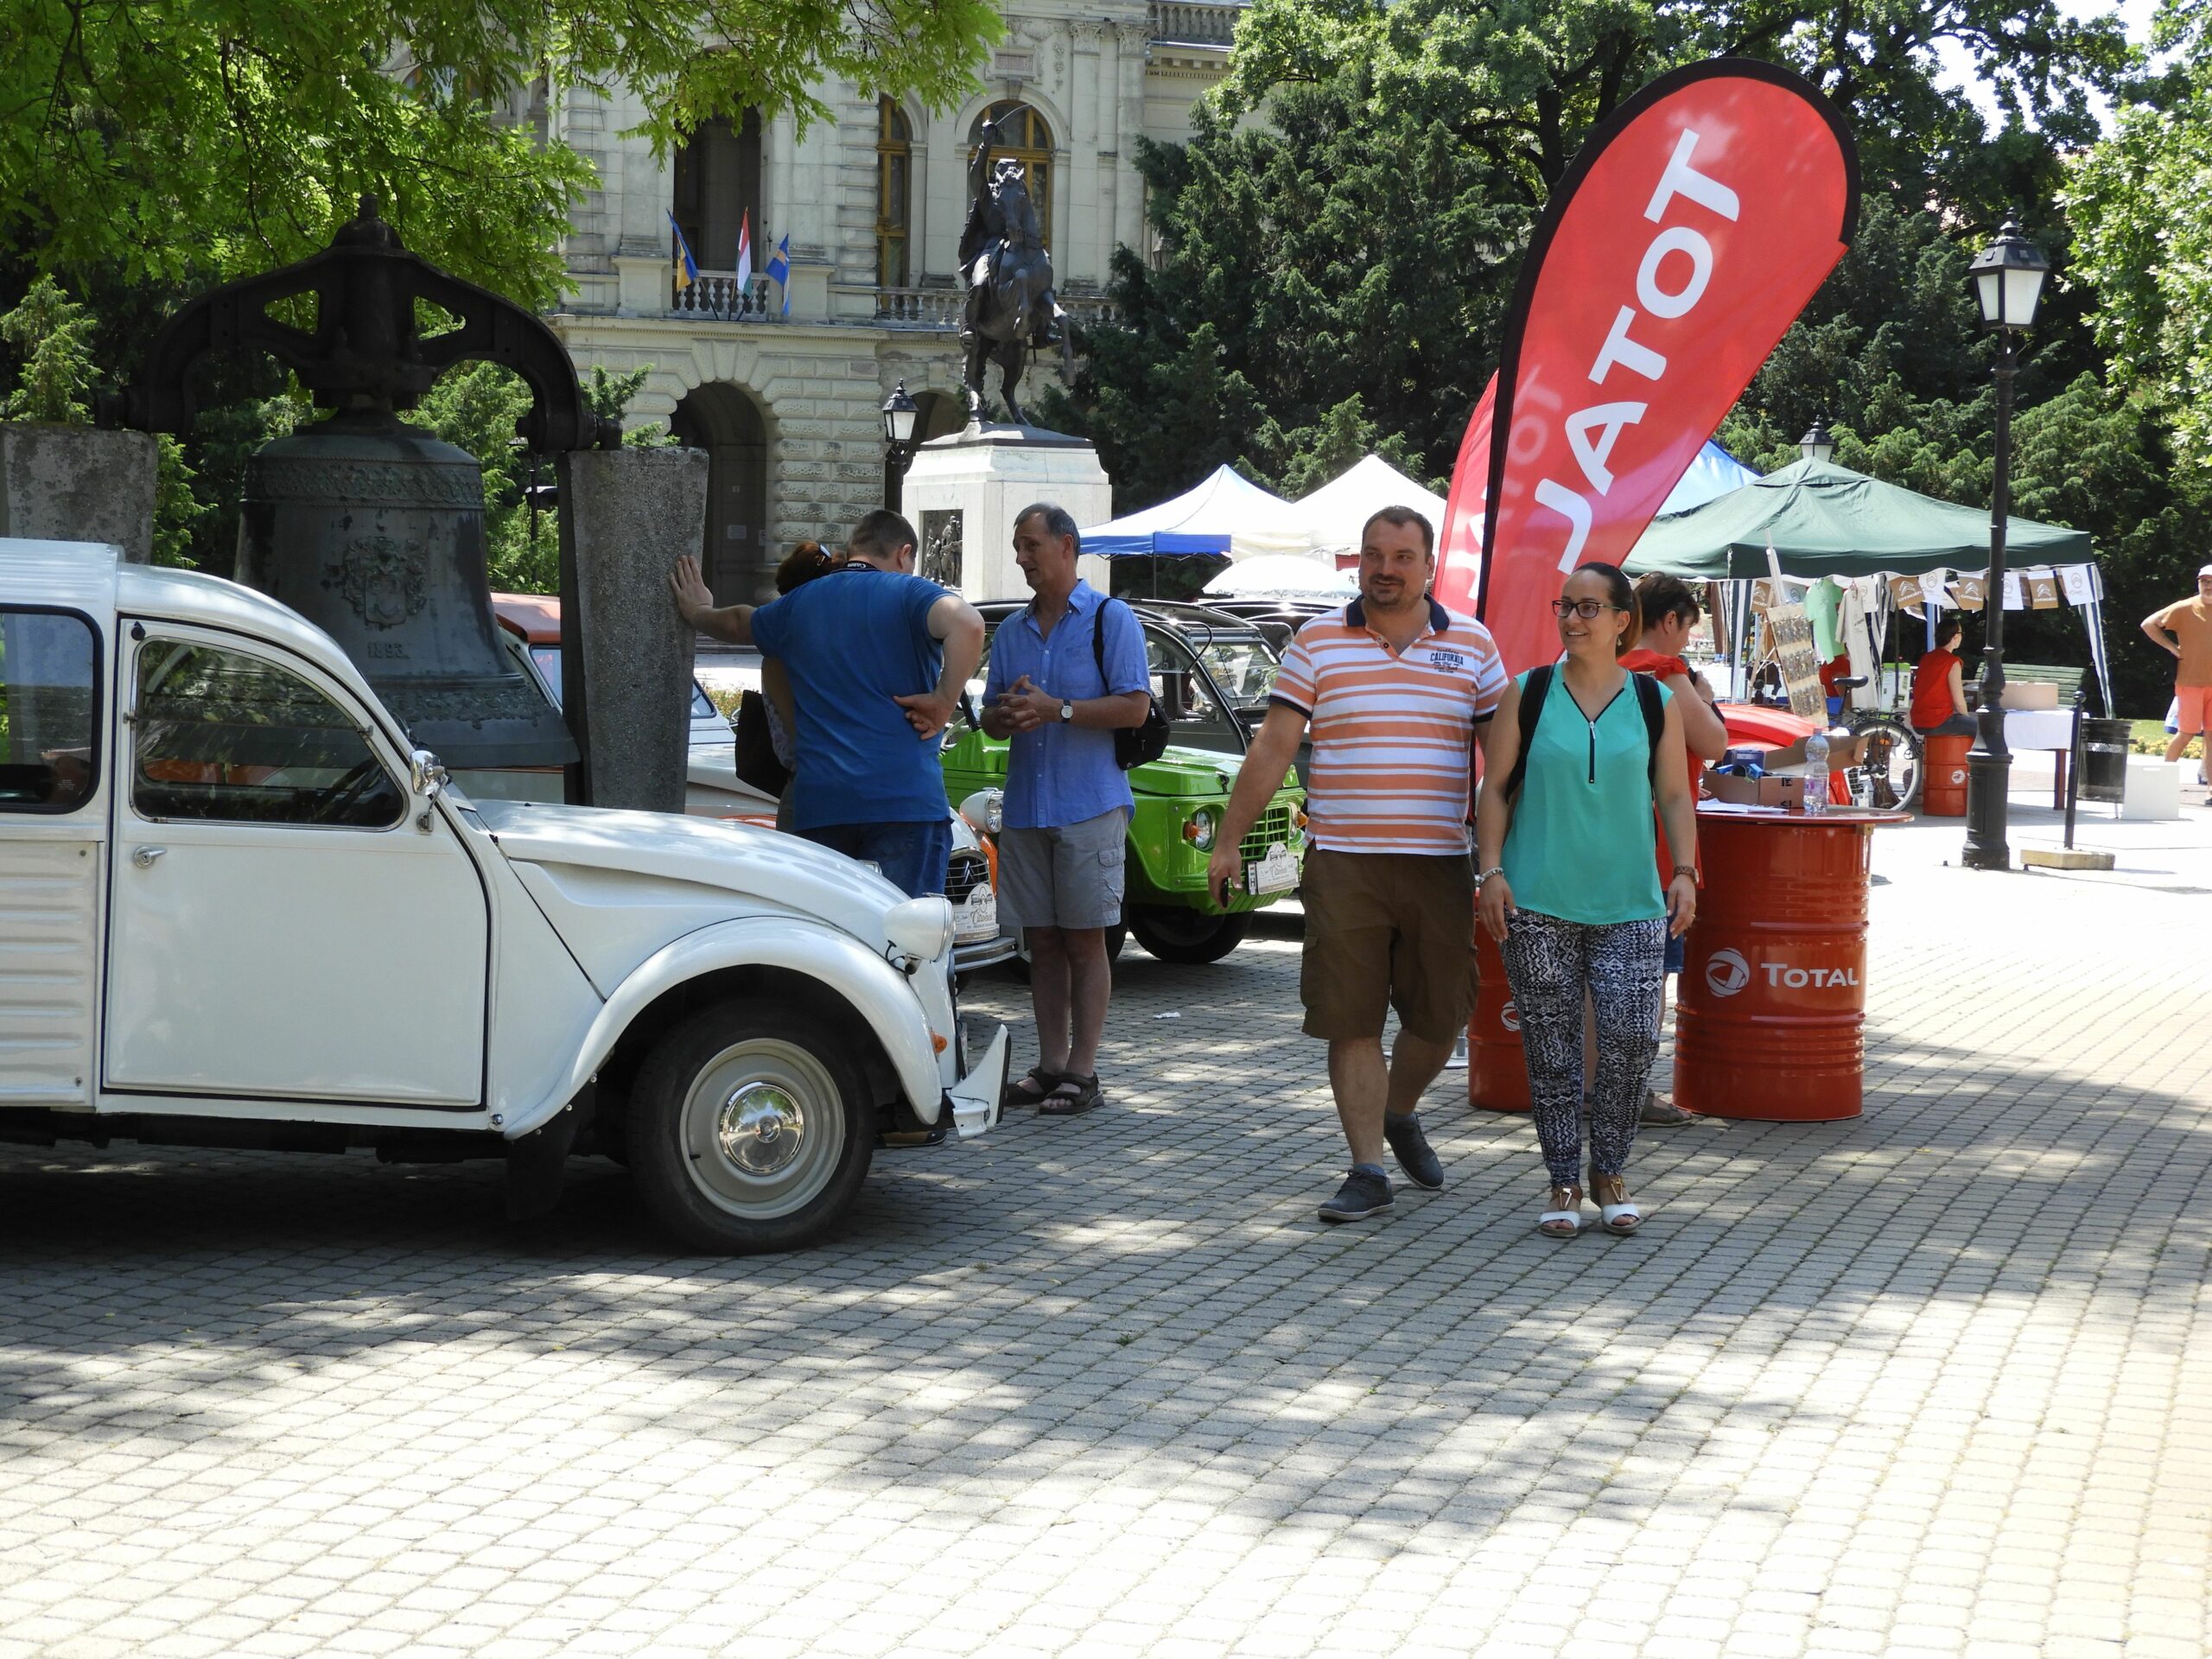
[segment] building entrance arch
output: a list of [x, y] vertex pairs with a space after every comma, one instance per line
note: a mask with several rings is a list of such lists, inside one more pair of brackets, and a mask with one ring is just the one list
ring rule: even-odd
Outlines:
[[679, 442], [707, 451], [710, 459], [708, 506], [701, 556], [702, 573], [718, 606], [762, 602], [775, 596], [772, 580], [777, 557], [768, 540], [767, 432], [760, 409], [750, 393], [727, 382], [712, 382], [695, 387], [676, 405], [669, 428]]

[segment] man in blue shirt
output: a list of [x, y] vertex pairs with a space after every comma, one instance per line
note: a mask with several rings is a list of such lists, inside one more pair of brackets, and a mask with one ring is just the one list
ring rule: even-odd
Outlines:
[[677, 608], [690, 626], [735, 644], [751, 644], [781, 662], [791, 686], [797, 718], [792, 829], [807, 838], [879, 867], [887, 880], [913, 896], [944, 893], [950, 845], [949, 812], [936, 740], [957, 709], [959, 696], [980, 662], [985, 627], [966, 601], [914, 575], [916, 534], [903, 516], [879, 508], [862, 518], [851, 533], [846, 564], [763, 607], [714, 607], [695, 558], [680, 558], [671, 578]]
[[1150, 708], [1150, 683], [1141, 626], [1128, 605], [1108, 600], [1076, 577], [1080, 535], [1070, 513], [1042, 502], [1025, 509], [1014, 523], [1014, 557], [1034, 595], [1028, 607], [1001, 622], [994, 639], [982, 726], [988, 734], [1010, 739], [999, 868], [1001, 922], [1026, 930], [1032, 961], [1032, 995], [1039, 1031], [1039, 1064], [1008, 1089], [1008, 1103], [1033, 1104], [1048, 1116], [1073, 1116], [1100, 1103], [1096, 1058], [1111, 988], [1103, 930], [1122, 919], [1125, 832], [1134, 800], [1115, 753], [1115, 731], [1142, 726]]

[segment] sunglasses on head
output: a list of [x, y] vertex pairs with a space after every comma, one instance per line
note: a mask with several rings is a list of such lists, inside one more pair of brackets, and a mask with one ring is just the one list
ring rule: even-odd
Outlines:
[[1624, 608], [1606, 602], [1592, 600], [1570, 601], [1560, 599], [1551, 601], [1551, 608], [1555, 615], [1563, 620], [1571, 614], [1587, 621], [1595, 620], [1603, 610], [1618, 611]]

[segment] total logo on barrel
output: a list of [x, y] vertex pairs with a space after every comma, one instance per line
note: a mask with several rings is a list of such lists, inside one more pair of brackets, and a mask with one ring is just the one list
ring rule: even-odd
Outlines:
[[[1856, 967], [1801, 966], [1778, 960], [1758, 963], [1758, 973], [1768, 988], [1794, 989], [1859, 988], [1860, 982]], [[1708, 957], [1702, 969], [1706, 986], [1715, 997], [1732, 997], [1751, 985], [1755, 969], [1740, 951], [1725, 947]]]

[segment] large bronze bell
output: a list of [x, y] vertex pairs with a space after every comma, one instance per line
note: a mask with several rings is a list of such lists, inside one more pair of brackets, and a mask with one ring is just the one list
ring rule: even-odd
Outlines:
[[341, 416], [264, 446], [246, 462], [236, 578], [286, 603], [330, 632], [422, 746], [434, 750], [455, 770], [560, 766], [575, 758], [561, 716], [524, 676], [499, 639], [488, 598], [481, 469], [476, 458], [386, 414]]
[[[400, 420], [448, 366], [472, 357], [499, 362], [523, 377], [534, 397], [518, 434], [537, 451], [577, 449], [620, 442], [619, 427], [588, 410], [568, 352], [539, 319], [496, 294], [460, 281], [406, 251], [367, 198], [324, 252], [278, 270], [226, 285], [181, 309], [156, 338], [145, 372], [102, 416], [147, 430], [188, 432], [195, 409], [189, 373], [211, 352], [266, 351], [291, 369], [332, 416], [258, 450], [247, 461], [236, 577], [302, 613], [334, 637], [421, 747], [435, 750], [453, 769], [545, 768], [575, 762], [577, 752], [562, 718], [506, 653], [490, 611], [480, 467], [476, 458]], [[296, 329], [270, 315], [270, 306], [308, 293], [316, 297], [315, 330]], [[416, 301], [429, 301], [458, 325], [424, 339], [416, 327]]]

